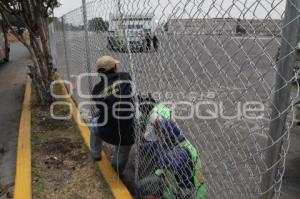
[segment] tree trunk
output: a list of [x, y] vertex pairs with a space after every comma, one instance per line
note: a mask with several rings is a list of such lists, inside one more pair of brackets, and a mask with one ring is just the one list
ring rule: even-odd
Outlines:
[[[1, 0], [0, 7], [0, 13], [4, 20], [7, 24], [13, 33], [24, 45], [28, 50], [30, 52], [33, 63], [33, 65], [29, 67], [35, 88], [40, 99], [40, 105], [49, 105], [52, 101], [52, 97], [50, 91], [50, 87], [53, 80], [54, 73], [53, 73], [51, 52], [50, 48], [48, 31], [47, 26], [47, 19], [49, 16], [48, 10], [49, 12], [51, 4], [56, 2], [39, 0], [31, 1], [20, 0], [14, 1], [5, 1]], [[30, 42], [28, 43], [24, 37], [16, 32], [10, 23], [8, 19], [10, 15], [14, 16], [28, 29], [30, 37]]]
[[[41, 41], [42, 49], [44, 55], [43, 60], [44, 58], [44, 65], [45, 63], [47, 67], [47, 71], [51, 71], [52, 69], [50, 68], [51, 62], [50, 48], [49, 44], [48, 35], [48, 30], [44, 20], [42, 19], [44, 18], [40, 18], [36, 21], [38, 21], [38, 30]], [[50, 72], [48, 72], [47, 79], [47, 81], [51, 83], [53, 80], [53, 74]]]
[[53, 99], [51, 95], [50, 88], [48, 89], [45, 87], [43, 82], [40, 76], [39, 74], [38, 76], [38, 69], [36, 66], [32, 65], [28, 65], [33, 83], [34, 86], [37, 93], [37, 95], [39, 99], [40, 105], [45, 106], [50, 105], [53, 101]]
[[53, 79], [53, 75], [52, 68], [48, 60], [50, 51], [46, 50], [44, 50], [44, 46], [45, 46], [41, 40], [40, 42], [38, 38], [32, 35], [30, 35], [30, 51], [32, 51], [31, 55], [33, 62], [33, 66], [29, 66], [34, 85], [34, 86], [39, 97], [40, 103], [42, 106], [49, 105], [53, 102], [52, 95], [51, 97], [50, 87]]

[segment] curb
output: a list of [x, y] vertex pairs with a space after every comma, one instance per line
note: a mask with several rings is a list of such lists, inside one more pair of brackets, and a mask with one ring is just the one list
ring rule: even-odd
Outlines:
[[16, 169], [15, 185], [14, 194], [14, 199], [31, 199], [32, 195], [31, 168], [31, 112], [30, 108], [31, 92], [31, 85], [32, 81], [30, 77], [27, 76], [25, 88], [25, 92], [20, 122], [17, 148]]
[[[126, 186], [124, 184], [120, 179], [115, 171], [112, 167], [110, 162], [104, 152], [102, 152], [102, 160], [97, 162], [97, 164], [104, 178], [108, 184], [112, 192], [113, 196], [117, 199], [133, 199], [133, 197], [130, 193]], [[68, 94], [67, 88], [66, 87], [63, 82], [63, 80], [59, 77], [58, 79], [64, 95], [67, 96], [66, 99], [70, 104], [73, 118], [77, 125], [80, 131], [82, 137], [85, 143], [88, 147], [90, 150], [90, 131], [85, 122], [81, 117], [79, 110], [78, 110], [76, 105], [72, 98]], [[83, 125], [80, 124], [85, 124]]]

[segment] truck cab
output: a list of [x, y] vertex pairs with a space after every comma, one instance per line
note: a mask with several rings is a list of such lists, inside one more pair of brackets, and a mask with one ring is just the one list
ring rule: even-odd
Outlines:
[[124, 51], [129, 50], [134, 51], [132, 52], [138, 51], [142, 52], [144, 50], [145, 46], [145, 35], [143, 29], [125, 29], [123, 30], [117, 29], [114, 31], [109, 31], [108, 36], [108, 48], [112, 50], [117, 50]]
[[125, 51], [129, 50], [135, 52], [143, 52], [146, 48], [146, 39], [145, 41], [146, 32], [148, 31], [150, 32], [154, 30], [154, 24], [155, 26], [154, 18], [154, 14], [144, 15], [129, 15], [125, 16], [117, 15], [112, 15], [111, 13], [109, 22], [108, 41], [107, 48], [113, 50]]
[[143, 52], [142, 51], [144, 50], [145, 46], [145, 35], [143, 29], [130, 29], [125, 31], [127, 44], [129, 45], [130, 50], [137, 51]]

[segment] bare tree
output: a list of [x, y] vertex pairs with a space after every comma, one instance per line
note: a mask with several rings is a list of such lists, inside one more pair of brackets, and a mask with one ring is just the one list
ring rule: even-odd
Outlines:
[[[41, 105], [47, 105], [52, 102], [52, 98], [50, 92], [50, 85], [53, 80], [53, 69], [51, 64], [52, 60], [50, 52], [49, 35], [47, 26], [54, 8], [59, 6], [58, 0], [0, 0], [0, 13], [14, 36], [27, 48], [31, 56], [33, 62], [33, 66], [29, 67], [33, 79], [34, 85], [39, 96]], [[29, 33], [30, 39], [31, 40], [27, 41], [23, 34], [19, 34], [13, 27], [9, 20], [9, 16], [12, 16], [26, 27]]]

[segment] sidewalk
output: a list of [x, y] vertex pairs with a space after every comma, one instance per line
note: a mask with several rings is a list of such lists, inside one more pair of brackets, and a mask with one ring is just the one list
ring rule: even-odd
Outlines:
[[[20, 43], [16, 43], [11, 45], [11, 61], [6, 64], [0, 64], [0, 186], [8, 186], [9, 190], [8, 196], [11, 195], [12, 190], [15, 176], [15, 163], [16, 155], [17, 135], [19, 126], [19, 122], [24, 91], [24, 86], [27, 70], [26, 65], [30, 63], [29, 54], [25, 48]], [[0, 195], [0, 199], [4, 199], [8, 198], [5, 192], [3, 196]]]

